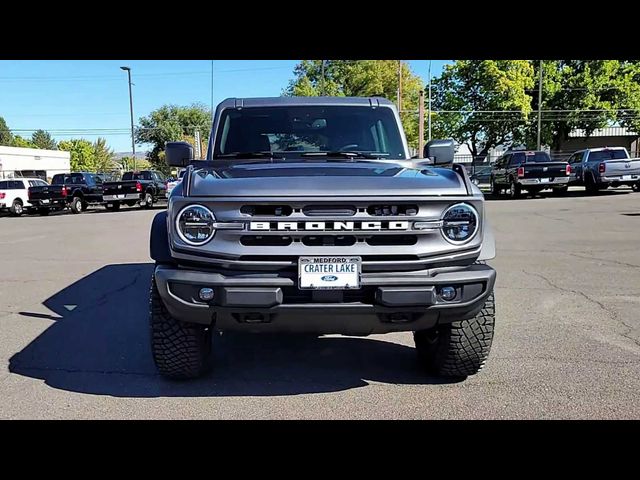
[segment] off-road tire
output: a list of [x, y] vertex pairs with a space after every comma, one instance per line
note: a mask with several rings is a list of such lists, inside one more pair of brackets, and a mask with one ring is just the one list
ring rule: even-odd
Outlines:
[[81, 211], [84, 212], [88, 210], [89, 206], [90, 205], [86, 202], [84, 200], [81, 204]]
[[428, 371], [439, 376], [460, 378], [475, 374], [481, 370], [484, 366], [489, 354], [494, 334], [495, 311], [494, 295], [492, 291], [480, 312], [473, 318], [440, 325], [432, 329], [414, 332], [414, 339], [419, 360]]
[[14, 216], [19, 216], [23, 215], [24, 211], [23, 204], [21, 200], [16, 198], [13, 202], [12, 206], [10, 208], [10, 213]]
[[164, 305], [158, 292], [154, 277], [152, 277], [150, 296], [151, 347], [155, 364], [160, 374], [166, 377], [174, 379], [189, 379], [201, 376], [209, 367], [210, 362], [212, 338], [211, 329], [202, 325], [180, 322], [171, 316]]
[[74, 214], [78, 214], [81, 213], [82, 209], [82, 199], [79, 197], [73, 197], [69, 206], [70, 211]]

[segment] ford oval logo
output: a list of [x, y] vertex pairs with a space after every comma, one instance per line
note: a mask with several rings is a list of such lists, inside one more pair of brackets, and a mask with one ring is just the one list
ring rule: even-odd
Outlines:
[[326, 275], [322, 277], [321, 278], [322, 281], [331, 282], [336, 281], [338, 278], [336, 276], [330, 275]]

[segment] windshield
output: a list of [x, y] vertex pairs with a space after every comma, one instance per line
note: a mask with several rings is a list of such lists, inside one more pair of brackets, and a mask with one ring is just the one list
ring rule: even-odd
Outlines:
[[608, 150], [596, 151], [590, 152], [588, 159], [590, 161], [599, 161], [615, 159], [627, 159], [629, 158], [626, 151], [621, 149], [614, 150]]
[[226, 109], [222, 114], [219, 125], [213, 157], [251, 152], [276, 153], [283, 157], [293, 157], [312, 152], [348, 152], [379, 153], [386, 158], [405, 159], [403, 143], [393, 111], [389, 108], [380, 108], [345, 106], [281, 106], [277, 107], [255, 107], [240, 109]]

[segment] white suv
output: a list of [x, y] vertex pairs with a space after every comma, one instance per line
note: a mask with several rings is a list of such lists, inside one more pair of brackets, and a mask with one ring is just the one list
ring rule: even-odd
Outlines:
[[40, 186], [49, 185], [44, 180], [37, 178], [14, 178], [12, 179], [0, 180], [0, 211], [9, 210], [10, 213], [16, 216], [22, 215], [26, 209], [29, 209], [33, 206], [28, 202], [28, 189], [32, 186]]

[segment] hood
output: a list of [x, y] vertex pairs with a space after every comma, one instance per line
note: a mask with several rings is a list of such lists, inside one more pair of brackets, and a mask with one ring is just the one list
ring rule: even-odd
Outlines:
[[409, 160], [398, 162], [383, 160], [361, 160], [353, 161], [314, 160], [304, 161], [267, 163], [263, 161], [244, 163], [220, 162], [220, 166], [208, 167], [197, 170], [193, 175], [191, 190], [191, 196], [321, 196], [325, 197], [379, 195], [401, 196], [416, 195], [425, 196], [466, 195], [467, 193], [461, 178], [453, 171], [447, 168], [436, 168], [428, 166], [420, 166]]

